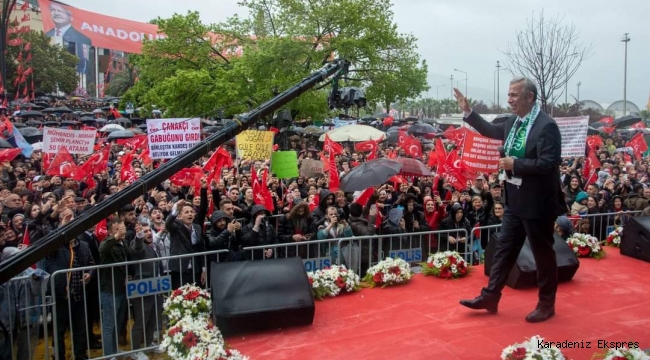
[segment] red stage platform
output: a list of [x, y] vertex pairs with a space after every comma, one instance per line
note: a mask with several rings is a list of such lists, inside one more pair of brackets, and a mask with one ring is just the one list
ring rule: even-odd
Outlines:
[[607, 248], [607, 256], [602, 260], [582, 259], [579, 270], [572, 281], [560, 285], [557, 298], [556, 316], [544, 323], [532, 324], [525, 322], [525, 317], [536, 305], [537, 289], [521, 290], [505, 289], [497, 316], [464, 308], [457, 303], [461, 299], [474, 297], [487, 282], [482, 266], [476, 267], [469, 277], [457, 280], [446, 280], [418, 275], [407, 285], [385, 288], [363, 289], [359, 292], [316, 302], [316, 315], [312, 326], [227, 338], [229, 344], [254, 360], [265, 359], [354, 359], [358, 360], [395, 359], [499, 359], [504, 347], [538, 334], [548, 341], [591, 341], [591, 349], [562, 349], [567, 358], [577, 360], [590, 359], [592, 354], [599, 352], [598, 341], [638, 341], [642, 349], [650, 349], [650, 264], [620, 255], [618, 249]]

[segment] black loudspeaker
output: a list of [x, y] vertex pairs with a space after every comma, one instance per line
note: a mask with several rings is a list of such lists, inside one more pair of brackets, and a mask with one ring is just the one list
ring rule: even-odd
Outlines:
[[247, 332], [282, 328], [312, 324], [315, 311], [314, 301], [311, 291], [311, 287], [301, 258], [284, 258], [259, 261], [227, 262], [223, 263], [213, 262], [211, 268], [211, 285], [214, 322], [225, 336]]
[[624, 255], [648, 262], [650, 262], [650, 217], [646, 216], [634, 217], [625, 223], [620, 245], [620, 253]]
[[[537, 281], [536, 264], [528, 238], [527, 238], [514, 266], [509, 273], [508, 280], [506, 285], [514, 289], [519, 289], [537, 286]], [[571, 280], [579, 268], [579, 260], [559, 234], [554, 234], [554, 247], [558, 268], [558, 281], [563, 282]], [[485, 251], [485, 257], [484, 272], [486, 276], [489, 276], [494, 254], [498, 240], [498, 233], [493, 233]]]

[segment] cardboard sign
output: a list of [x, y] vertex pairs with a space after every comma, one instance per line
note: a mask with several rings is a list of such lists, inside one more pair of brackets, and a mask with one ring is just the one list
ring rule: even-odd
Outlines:
[[298, 177], [299, 173], [298, 169], [297, 154], [295, 151], [277, 151], [272, 153], [271, 162], [271, 171], [276, 174], [278, 178], [282, 179], [293, 178]]
[[498, 147], [502, 145], [502, 141], [485, 137], [472, 131], [467, 131], [461, 159], [468, 170], [481, 173], [495, 173], [498, 169], [498, 161], [500, 157], [499, 154]]
[[43, 134], [43, 152], [54, 154], [59, 152], [61, 147], [65, 147], [70, 154], [88, 155], [94, 152], [94, 146], [97, 130], [74, 130], [55, 128], [44, 127]]
[[587, 136], [589, 116], [581, 116], [575, 117], [554, 118], [559, 128], [562, 137], [561, 142], [562, 151], [561, 156], [563, 157], [581, 157], [585, 156], [585, 149], [587, 142]]
[[307, 159], [303, 159], [300, 166], [300, 176], [305, 178], [314, 177], [319, 177], [324, 175], [323, 166], [323, 162], [317, 160]]
[[237, 157], [241, 159], [258, 160], [267, 160], [271, 158], [273, 147], [274, 131], [245, 130], [236, 136]]
[[151, 159], [170, 159], [175, 157], [190, 149], [201, 140], [201, 127], [199, 118], [172, 118], [168, 119], [147, 119], [147, 133], [150, 156]]

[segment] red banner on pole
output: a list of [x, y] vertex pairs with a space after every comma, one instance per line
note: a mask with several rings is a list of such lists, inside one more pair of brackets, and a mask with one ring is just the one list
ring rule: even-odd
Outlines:
[[485, 137], [471, 131], [467, 131], [461, 159], [468, 170], [485, 174], [497, 172], [498, 168], [498, 161], [499, 157], [498, 147], [502, 145], [502, 141]]

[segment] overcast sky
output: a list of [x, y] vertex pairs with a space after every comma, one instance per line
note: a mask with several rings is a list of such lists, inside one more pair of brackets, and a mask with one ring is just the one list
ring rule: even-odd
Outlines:
[[[490, 102], [494, 99], [494, 78], [496, 61], [505, 62], [505, 57], [501, 52], [515, 38], [516, 30], [524, 28], [532, 13], [544, 10], [546, 16], [563, 16], [565, 24], [574, 24], [580, 32], [580, 41], [593, 46], [593, 55], [585, 61], [577, 73], [569, 82], [569, 94], [576, 96], [577, 83], [581, 81], [580, 100], [589, 99], [606, 104], [623, 99], [624, 44], [620, 41], [624, 33], [629, 33], [631, 40], [628, 44], [628, 75], [627, 98], [641, 108], [646, 108], [650, 94], [650, 32], [648, 25], [650, 10], [650, 0], [547, 0], [543, 2], [530, 0], [393, 0], [394, 19], [400, 32], [414, 34], [418, 39], [418, 51], [429, 64], [429, 96], [450, 97], [450, 74], [456, 79], [465, 79], [465, 74], [454, 72], [455, 68], [468, 72], [468, 96]], [[146, 22], [158, 16], [167, 17], [175, 13], [185, 13], [189, 10], [199, 11], [204, 22], [209, 23], [221, 22], [233, 14], [245, 15], [247, 11], [237, 5], [237, 0], [186, 0], [115, 0], [107, 1], [63, 0], [67, 4], [87, 10], [127, 19]], [[509, 74], [502, 73], [500, 84], [500, 100], [504, 104]], [[462, 82], [459, 87], [464, 90], [465, 86]]]

